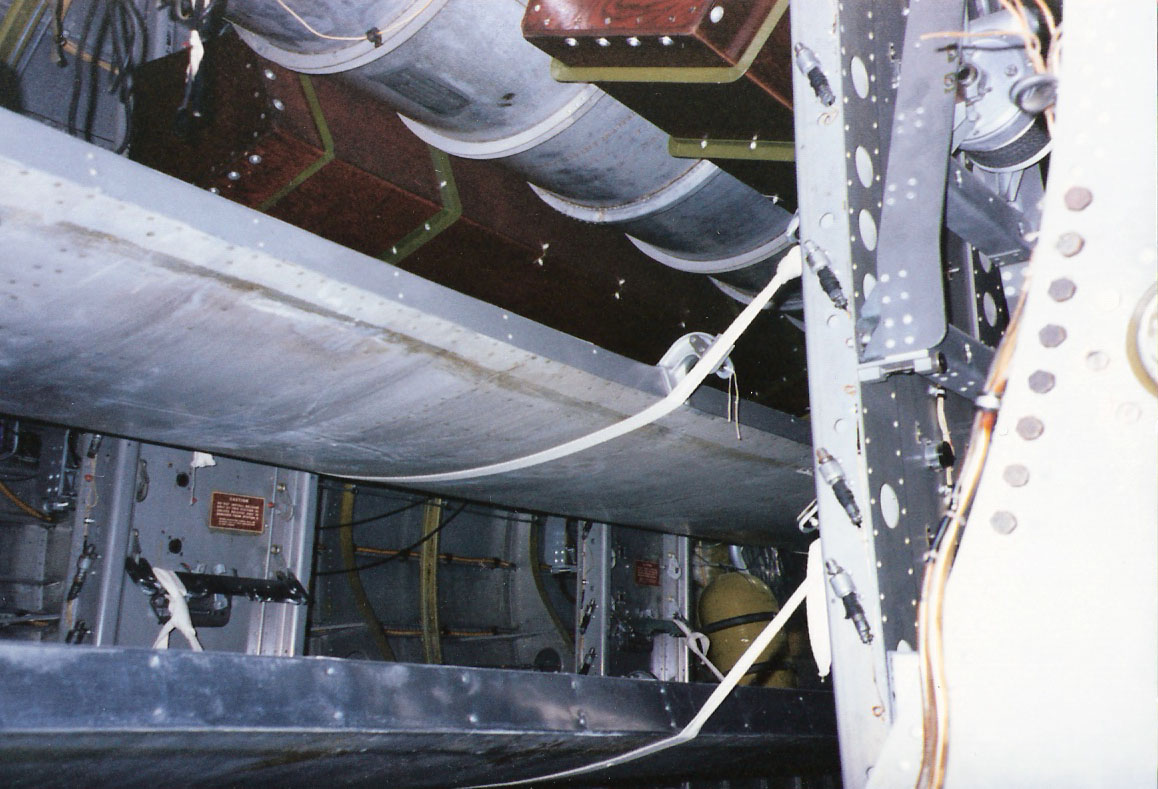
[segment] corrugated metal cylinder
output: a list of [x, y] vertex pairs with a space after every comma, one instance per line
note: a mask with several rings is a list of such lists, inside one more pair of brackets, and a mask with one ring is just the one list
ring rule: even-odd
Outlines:
[[554, 82], [549, 73], [549, 57], [522, 39], [520, 24], [524, 5], [514, 0], [376, 0], [318, 0], [294, 9], [300, 20], [276, 0], [235, 0], [229, 13], [244, 40], [260, 54], [289, 68], [309, 73], [340, 73], [399, 112], [419, 138], [456, 156], [499, 160], [528, 181], [546, 202], [564, 213], [586, 221], [623, 227], [642, 250], [666, 265], [728, 279], [737, 269], [749, 269], [783, 253], [781, 239], [791, 217], [786, 211], [709, 162], [671, 158], [665, 133], [594, 86]]

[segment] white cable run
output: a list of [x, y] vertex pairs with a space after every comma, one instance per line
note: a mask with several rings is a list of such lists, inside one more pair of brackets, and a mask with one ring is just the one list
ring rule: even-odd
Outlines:
[[655, 422], [679, 408], [699, 386], [728, 356], [736, 342], [765, 306], [784, 285], [802, 274], [800, 250], [797, 245], [781, 259], [775, 275], [765, 288], [751, 301], [724, 332], [718, 336], [698, 362], [667, 396], [637, 414], [584, 436], [544, 450], [510, 460], [477, 467], [448, 472], [400, 476], [374, 476], [370, 477], [339, 475], [344, 478], [362, 481], [404, 485], [416, 485], [460, 481], [511, 472], [531, 467], [572, 455], [619, 437]]
[[614, 757], [584, 766], [547, 775], [513, 781], [476, 785], [470, 789], [491, 789], [566, 778], [606, 769], [645, 757], [692, 740], [698, 735], [705, 724], [748, 671], [763, 651], [780, 632], [788, 620], [805, 598], [809, 583], [807, 578], [793, 593], [779, 612], [745, 651], [735, 665], [709, 697], [701, 709], [681, 731], [675, 735]]

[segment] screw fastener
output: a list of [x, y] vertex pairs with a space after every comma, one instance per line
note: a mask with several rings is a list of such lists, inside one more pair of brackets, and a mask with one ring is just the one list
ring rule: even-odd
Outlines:
[[1076, 286], [1074, 282], [1067, 278], [1060, 278], [1053, 281], [1048, 288], [1048, 292], [1051, 298], [1058, 302], [1066, 301], [1073, 297], [1076, 291]]
[[993, 529], [998, 533], [1003, 535], [1007, 535], [1013, 532], [1017, 526], [1017, 521], [1014, 515], [1007, 511], [997, 511], [991, 516], [990, 523]]
[[1048, 324], [1041, 329], [1039, 333], [1039, 340], [1044, 347], [1053, 348], [1062, 344], [1067, 339], [1067, 333], [1064, 327], [1054, 324]]
[[1044, 431], [1044, 425], [1041, 420], [1033, 416], [1027, 416], [1020, 419], [1016, 426], [1016, 430], [1019, 436], [1026, 440], [1033, 440], [1039, 438]]
[[1084, 239], [1078, 233], [1072, 232], [1067, 232], [1060, 235], [1057, 241], [1056, 247], [1060, 254], [1067, 257], [1071, 257], [1079, 253], [1084, 246]]
[[1028, 381], [1030, 389], [1034, 392], [1039, 393], [1047, 393], [1056, 385], [1056, 379], [1053, 374], [1043, 370], [1037, 370], [1030, 375]]
[[1029, 471], [1027, 467], [1021, 464], [1011, 464], [1004, 469], [1003, 474], [1003, 480], [1012, 487], [1023, 487], [1029, 482]]
[[1067, 190], [1064, 196], [1064, 203], [1069, 210], [1076, 211], [1081, 211], [1088, 207], [1092, 202], [1093, 197], [1091, 191], [1085, 187], [1075, 186]]

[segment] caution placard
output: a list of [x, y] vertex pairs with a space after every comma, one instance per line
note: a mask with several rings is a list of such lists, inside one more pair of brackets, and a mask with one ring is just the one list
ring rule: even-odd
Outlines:
[[634, 577], [636, 585], [647, 586], [660, 586], [660, 565], [655, 561], [637, 560], [634, 564]]
[[261, 497], [220, 492], [214, 491], [211, 496], [209, 524], [211, 528], [254, 534], [262, 534], [264, 527], [265, 499]]

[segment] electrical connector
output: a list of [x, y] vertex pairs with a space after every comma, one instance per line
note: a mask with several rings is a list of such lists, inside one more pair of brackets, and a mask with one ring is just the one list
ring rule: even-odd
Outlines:
[[832, 106], [835, 102], [835, 96], [816, 56], [805, 44], [798, 43], [795, 48], [796, 64], [801, 71], [808, 79], [816, 95], [824, 106]]
[[873, 636], [864, 610], [860, 602], [851, 577], [835, 560], [827, 560], [826, 565], [826, 570], [830, 584], [834, 592], [842, 602], [846, 612], [846, 618], [852, 621], [860, 639], [865, 644], [871, 644]]
[[78, 598], [88, 576], [97, 557], [97, 549], [95, 545], [85, 540], [82, 550], [77, 560], [75, 573], [65, 601], [72, 601]]
[[817, 448], [816, 453], [819, 472], [823, 480], [832, 489], [835, 496], [847, 514], [851, 522], [859, 527], [863, 524], [863, 519], [855, 498], [845, 479], [844, 472], [838, 461], [824, 448]]
[[804, 240], [801, 244], [807, 265], [817, 278], [822, 289], [837, 309], [847, 311], [848, 301], [838, 279], [832, 269], [830, 261], [823, 249], [810, 240]]

